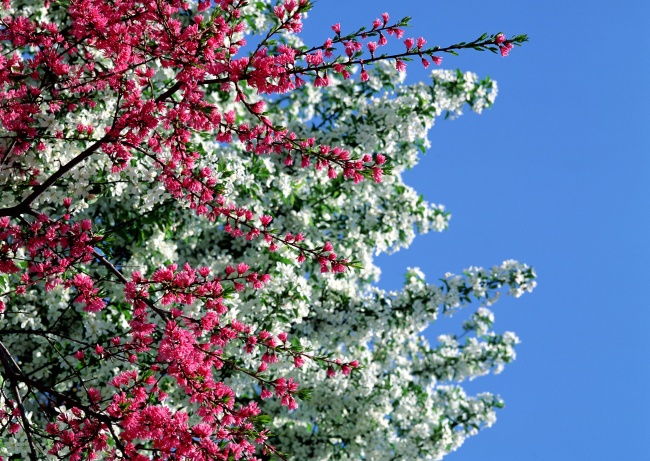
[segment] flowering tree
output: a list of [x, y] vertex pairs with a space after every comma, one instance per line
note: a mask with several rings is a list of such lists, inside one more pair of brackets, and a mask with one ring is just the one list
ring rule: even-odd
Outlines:
[[[408, 19], [391, 23], [386, 13], [366, 28], [346, 34], [335, 24], [332, 37], [320, 46], [306, 47], [297, 37], [308, 0], [286, 0], [274, 6], [265, 1], [207, 0], [198, 3], [173, 0], [4, 0], [0, 31], [0, 334], [0, 459], [219, 460], [242, 459], [438, 459], [494, 420], [494, 410], [503, 404], [493, 394], [466, 395], [458, 382], [494, 371], [514, 359], [515, 334], [493, 332], [491, 306], [504, 286], [517, 297], [535, 286], [533, 269], [511, 260], [491, 269], [470, 268], [461, 275], [446, 274], [439, 285], [426, 283], [419, 269], [408, 270], [402, 291], [386, 293], [374, 285], [380, 275], [372, 257], [408, 246], [417, 232], [446, 229], [449, 213], [427, 202], [402, 181], [401, 175], [428, 146], [426, 134], [440, 114], [460, 115], [465, 103], [478, 113], [493, 103], [497, 84], [469, 73], [435, 70], [430, 83], [405, 86], [401, 77], [409, 59], [440, 65], [443, 55], [465, 49], [490, 50], [505, 55], [526, 36], [484, 35], [475, 41], [442, 47], [403, 36]], [[432, 346], [420, 333], [442, 313], [451, 314], [474, 300], [481, 304], [463, 327], [463, 337], [443, 336]], [[403, 43], [397, 52], [384, 51], [389, 39]]]

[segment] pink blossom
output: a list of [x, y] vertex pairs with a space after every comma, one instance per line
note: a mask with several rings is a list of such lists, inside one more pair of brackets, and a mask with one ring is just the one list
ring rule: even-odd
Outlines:
[[278, 19], [283, 20], [285, 16], [285, 10], [283, 6], [281, 5], [276, 5], [273, 9], [275, 15]]
[[272, 337], [271, 333], [265, 330], [262, 330], [258, 335], [260, 341], [265, 341]]
[[499, 48], [501, 56], [504, 57], [508, 56], [509, 52], [515, 47], [510, 43], [505, 41], [504, 45]]
[[318, 75], [314, 81], [314, 86], [317, 87], [324, 87], [329, 86], [329, 80], [326, 73], [325, 75], [319, 76]]
[[373, 180], [377, 183], [382, 183], [383, 171], [381, 168], [375, 167], [372, 171]]
[[91, 387], [92, 388], [88, 388], [88, 395], [90, 400], [94, 403], [98, 403], [101, 399], [101, 395], [100, 391], [96, 389]]
[[241, 275], [245, 273], [245, 272], [249, 270], [250, 266], [242, 262], [237, 265], [237, 271], [239, 275]]
[[265, 105], [264, 101], [259, 101], [257, 102], [251, 106], [251, 111], [255, 114], [259, 114], [263, 113]]

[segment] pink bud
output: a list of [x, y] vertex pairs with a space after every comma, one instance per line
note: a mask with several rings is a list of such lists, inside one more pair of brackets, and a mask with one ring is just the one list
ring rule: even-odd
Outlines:
[[237, 266], [237, 271], [239, 275], [241, 275], [245, 273], [245, 272], [251, 267], [244, 263], [239, 263]]
[[251, 106], [251, 111], [255, 114], [259, 114], [263, 113], [265, 105], [264, 101], [259, 101], [257, 102]]
[[98, 403], [101, 399], [101, 395], [100, 391], [92, 387], [88, 389], [88, 393], [90, 400], [94, 403]]
[[369, 80], [369, 75], [368, 73], [365, 69], [361, 71], [361, 78], [360, 78], [362, 82], [365, 82]]
[[262, 341], [269, 339], [271, 336], [271, 335], [268, 331], [264, 330], [259, 333], [259, 339]]

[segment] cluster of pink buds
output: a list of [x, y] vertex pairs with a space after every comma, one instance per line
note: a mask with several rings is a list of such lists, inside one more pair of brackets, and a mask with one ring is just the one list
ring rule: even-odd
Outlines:
[[495, 41], [499, 48], [500, 53], [502, 57], [508, 56], [509, 52], [514, 48], [514, 44], [513, 46], [512, 43], [507, 40], [504, 34], [498, 34]]
[[[19, 250], [24, 249], [29, 257], [27, 268], [20, 277], [21, 284], [14, 289], [17, 294], [24, 294], [28, 286], [41, 282], [45, 282], [45, 287], [49, 291], [62, 284], [67, 288], [74, 287], [79, 294], [74, 301], [85, 304], [84, 310], [96, 312], [104, 308], [105, 303], [98, 295], [98, 289], [94, 287], [94, 280], [86, 275], [71, 271], [76, 264], [89, 264], [94, 258], [94, 246], [103, 238], [92, 233], [92, 223], [88, 218], [76, 223], [70, 223], [70, 215], [67, 211], [60, 219], [54, 220], [45, 214], [35, 215], [36, 219], [27, 226], [12, 223], [8, 216], [0, 217], [0, 273], [12, 274], [22, 272], [15, 262]], [[70, 209], [71, 199], [67, 198], [63, 201], [65, 208]]]

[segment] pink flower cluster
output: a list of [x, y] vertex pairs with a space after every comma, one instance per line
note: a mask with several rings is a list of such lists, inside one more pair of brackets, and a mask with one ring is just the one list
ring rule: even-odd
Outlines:
[[[29, 227], [11, 223], [8, 216], [0, 217], [0, 273], [14, 274], [23, 272], [20, 278], [21, 283], [15, 287], [15, 293], [24, 294], [28, 286], [44, 281], [46, 290], [52, 290], [59, 285], [63, 285], [67, 288], [74, 287], [78, 293], [74, 301], [85, 304], [84, 310], [94, 312], [103, 309], [105, 302], [100, 298], [91, 278], [81, 273], [76, 273], [75, 264], [89, 264], [93, 259], [94, 245], [101, 241], [101, 237], [91, 233], [92, 223], [88, 219], [75, 223], [70, 223], [70, 214], [66, 213], [59, 219], [54, 221], [44, 214], [37, 215]], [[28, 255], [28, 263], [22, 270], [15, 262], [21, 249]], [[66, 207], [70, 206], [70, 201], [66, 199]]]
[[505, 57], [508, 56], [509, 52], [514, 48], [513, 44], [507, 40], [504, 34], [498, 34], [496, 37], [496, 44], [498, 45], [501, 56]]

